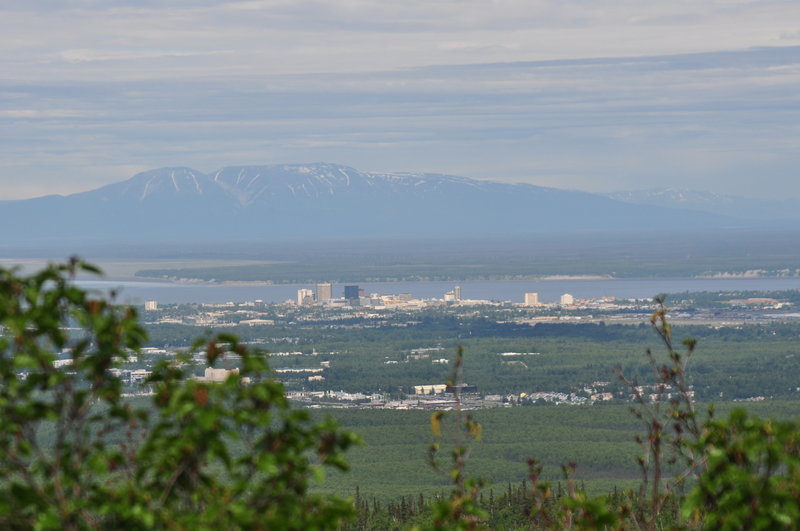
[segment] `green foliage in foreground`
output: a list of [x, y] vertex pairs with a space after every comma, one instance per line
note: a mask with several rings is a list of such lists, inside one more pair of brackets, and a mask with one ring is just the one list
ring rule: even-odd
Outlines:
[[[209, 340], [204, 348], [209, 366], [226, 354], [236, 354], [240, 369], [218, 384], [189, 379], [181, 366], [189, 357], [162, 362], [154, 368], [149, 383], [155, 392], [150, 409], [136, 408], [123, 401], [120, 381], [109, 370], [139, 348], [145, 338], [134, 311], [89, 296], [70, 282], [77, 271], [93, 269], [74, 260], [71, 264], [50, 267], [30, 277], [18, 277], [14, 271], [0, 271], [0, 459], [0, 526], [7, 529], [139, 529], [162, 528], [197, 529], [255, 528], [274, 529], [333, 529], [353, 514], [352, 501], [331, 495], [313, 494], [309, 488], [325, 467], [347, 469], [342, 452], [358, 440], [354, 434], [341, 431], [333, 421], [313, 422], [307, 412], [289, 407], [282, 384], [270, 378], [265, 356], [242, 347], [235, 337], [225, 336]], [[55, 368], [56, 352], [71, 350], [71, 364], [67, 370]], [[76, 334], [65, 329], [68, 323], [79, 330]], [[231, 447], [246, 449], [233, 454]]]
[[700, 523], [707, 529], [761, 529], [792, 528], [800, 522], [800, 428], [795, 422], [758, 419], [742, 410], [734, 410], [726, 421], [710, 421], [696, 446], [705, 449], [706, 471], [699, 478], [696, 486], [687, 498], [684, 512], [693, 522]]
[[[430, 469], [443, 475], [438, 497], [417, 497], [381, 508], [367, 504], [359, 494], [354, 501], [311, 488], [324, 469], [347, 470], [343, 453], [360, 439], [330, 420], [315, 421], [307, 411], [293, 409], [286, 399], [283, 385], [271, 378], [265, 356], [244, 347], [235, 336], [223, 335], [194, 343], [212, 367], [223, 357], [237, 360], [238, 370], [214, 383], [187, 377], [190, 353], [157, 363], [147, 384], [155, 391], [149, 408], [122, 398], [120, 380], [113, 375], [114, 366], [139, 349], [146, 337], [134, 311], [89, 295], [70, 282], [77, 271], [93, 269], [75, 260], [26, 277], [0, 269], [0, 527], [11, 529], [152, 529], [326, 529], [349, 528], [516, 529], [520, 528], [607, 529], [792, 529], [800, 519], [800, 424], [795, 421], [764, 420], [737, 408], [725, 419], [698, 416], [687, 384], [686, 365], [696, 343], [688, 340], [686, 354], [674, 349], [662, 299], [651, 322], [667, 348], [666, 362], [647, 352], [655, 378], [645, 396], [635, 378], [622, 378], [636, 396], [632, 419], [645, 430], [638, 447], [642, 489], [592, 497], [574, 483], [574, 464], [563, 465], [565, 489], [547, 479], [538, 460], [528, 460], [528, 482], [496, 496], [468, 467], [486, 430], [478, 419], [456, 407], [449, 438], [443, 429], [443, 413], [434, 413], [429, 426], [439, 441], [430, 447]], [[459, 349], [452, 384], [462, 384], [462, 353]], [[508, 440], [507, 454], [520, 461], [521, 449]], [[57, 352], [70, 354], [68, 367], [56, 367]], [[605, 426], [601, 429], [611, 440], [620, 438]], [[531, 435], [531, 439], [546, 440], [546, 431]]]

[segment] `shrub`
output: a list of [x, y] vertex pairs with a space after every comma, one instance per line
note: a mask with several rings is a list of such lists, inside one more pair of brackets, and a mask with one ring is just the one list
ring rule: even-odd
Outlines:
[[[28, 277], [15, 270], [0, 270], [0, 524], [5, 528], [180, 528], [331, 529], [353, 514], [352, 500], [313, 494], [310, 489], [315, 478], [322, 478], [324, 466], [347, 469], [342, 453], [359, 439], [330, 421], [314, 423], [306, 411], [291, 408], [281, 383], [271, 377], [265, 354], [248, 349], [232, 336], [218, 336], [195, 343], [195, 350], [203, 347], [208, 365], [213, 366], [226, 355], [238, 359], [238, 370], [218, 384], [191, 378], [190, 352], [158, 363], [148, 381], [154, 392], [144, 408], [122, 397], [122, 383], [112, 370], [137, 352], [147, 338], [134, 310], [86, 292], [72, 282], [79, 271], [98, 273], [95, 268], [74, 259], [67, 264], [52, 265]], [[69, 365], [56, 367], [57, 354], [69, 352]]]

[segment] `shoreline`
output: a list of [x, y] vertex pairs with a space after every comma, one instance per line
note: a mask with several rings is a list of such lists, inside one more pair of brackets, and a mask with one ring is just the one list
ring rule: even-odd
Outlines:
[[[509, 278], [435, 279], [372, 279], [337, 281], [330, 281], [334, 284], [365, 284], [369, 285], [380, 284], [437, 283], [466, 284], [488, 282], [528, 283], [533, 282], [562, 282], [631, 281], [635, 282], [689, 280], [727, 280], [731, 281], [744, 280], [800, 280], [800, 276], [792, 275], [757, 275], [759, 276], [730, 274], [728, 275], [702, 275], [683, 277], [678, 276], [660, 277], [655, 276], [645, 277], [617, 277], [609, 275], [556, 275], [524, 276]], [[210, 280], [195, 278], [173, 277], [160, 277], [115, 275], [102, 277], [84, 276], [78, 278], [83, 281], [92, 280], [111, 282], [116, 281], [134, 283], [144, 283], [149, 282], [193, 286], [234, 287], [301, 286], [313, 285], [322, 281], [297, 281], [277, 282], [270, 280]]]

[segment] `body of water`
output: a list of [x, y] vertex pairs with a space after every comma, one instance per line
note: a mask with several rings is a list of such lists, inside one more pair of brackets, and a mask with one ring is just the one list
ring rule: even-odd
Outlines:
[[[646, 298], [662, 293], [738, 291], [772, 291], [796, 289], [800, 288], [800, 278], [745, 278], [741, 279], [633, 279], [509, 281], [421, 282], [358, 283], [367, 293], [394, 294], [409, 293], [415, 298], [441, 298], [457, 284], [461, 286], [463, 299], [476, 299], [502, 301], [522, 302], [526, 292], [539, 292], [541, 302], [556, 302], [563, 293], [569, 293], [578, 298], [596, 298], [604, 296], [613, 296], [619, 298]], [[314, 289], [314, 285], [223, 285], [123, 279], [83, 280], [77, 282], [84, 288], [106, 291], [113, 289], [118, 291], [120, 302], [140, 304], [147, 300], [155, 300], [162, 304], [177, 303], [217, 303], [262, 300], [268, 302], [282, 302], [288, 300], [296, 300], [296, 291], [301, 288]], [[334, 297], [342, 297], [343, 285], [334, 285]]]

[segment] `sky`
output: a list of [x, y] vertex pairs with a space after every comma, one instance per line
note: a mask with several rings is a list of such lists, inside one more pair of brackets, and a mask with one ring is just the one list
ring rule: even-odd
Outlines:
[[800, 198], [800, 2], [760, 0], [436, 0], [391, 2], [372, 0], [173, 0], [169, 2], [149, 0], [4, 0], [0, 10], [0, 200], [75, 193], [126, 179], [140, 171], [167, 166], [187, 166], [206, 173], [226, 165], [333, 162], [368, 171], [421, 171], [597, 192], [672, 187], [760, 198]]

